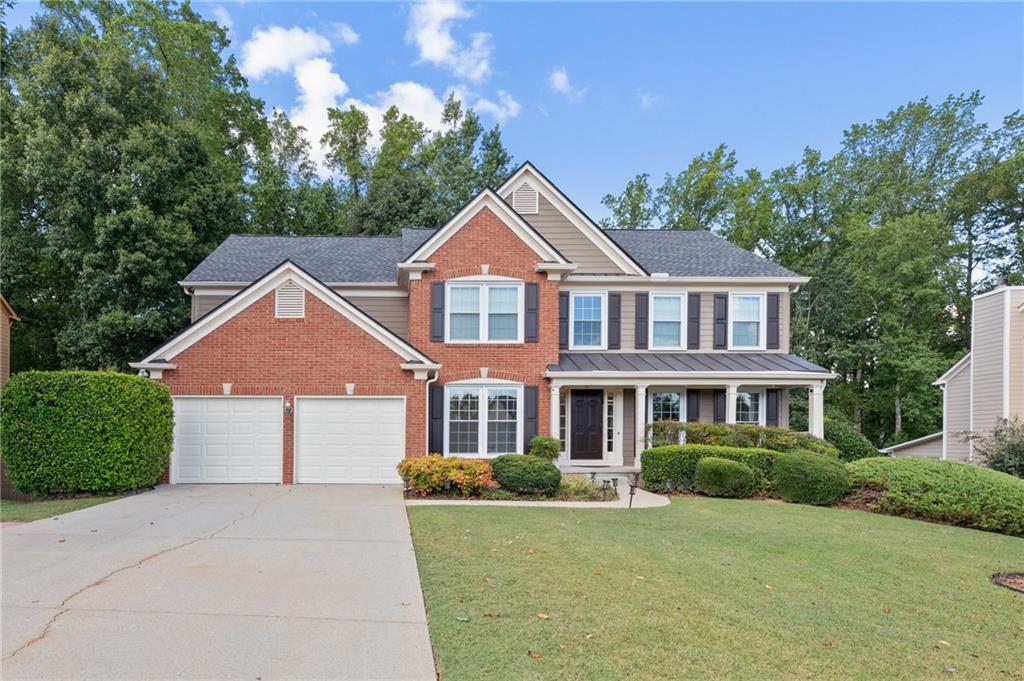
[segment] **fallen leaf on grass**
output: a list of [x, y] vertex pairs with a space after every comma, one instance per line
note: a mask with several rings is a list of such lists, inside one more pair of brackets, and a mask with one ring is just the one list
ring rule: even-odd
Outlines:
[[594, 635], [592, 634], [586, 634], [585, 637], [585, 639], [589, 640], [593, 638]]
[[529, 556], [530, 555], [534, 555], [536, 553], [535, 549], [531, 548], [529, 548], [527, 552]]
[[537, 618], [541, 620], [549, 620], [551, 616], [546, 613], [540, 612], [541, 613], [537, 613]]
[[501, 617], [501, 613], [484, 612], [482, 616], [485, 618], [496, 618]]
[[463, 616], [456, 616], [455, 619], [456, 621], [464, 623], [468, 622], [471, 620], [467, 617]]
[[528, 650], [527, 653], [531, 658], [536, 659], [540, 659], [542, 655], [538, 652], [530, 650]]
[[947, 674], [955, 674], [956, 672], [956, 668], [952, 667], [943, 667], [943, 672]]
[[939, 640], [939, 643], [946, 646], [950, 646], [952, 644], [944, 640]]
[[883, 608], [883, 612], [886, 614], [891, 614], [892, 611], [891, 610], [890, 606], [886, 605]]
[[603, 573], [600, 571], [596, 570], [591, 573], [595, 576], [599, 576]]
[[771, 590], [773, 587], [769, 585], [766, 584], [764, 585], [766, 589]]
[[645, 577], [643, 576], [639, 576], [639, 575], [635, 577], [636, 580], [641, 581], [645, 581]]

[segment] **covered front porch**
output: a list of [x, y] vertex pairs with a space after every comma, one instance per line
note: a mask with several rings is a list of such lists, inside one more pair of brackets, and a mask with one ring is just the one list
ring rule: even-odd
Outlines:
[[748, 371], [746, 365], [732, 358], [728, 365], [736, 368], [711, 374], [693, 371], [664, 371], [578, 370], [581, 358], [577, 353], [571, 361], [549, 367], [551, 436], [562, 441], [562, 453], [557, 463], [568, 472], [587, 472], [613, 468], [626, 474], [639, 469], [641, 452], [648, 447], [648, 424], [663, 420], [730, 424], [745, 423], [788, 428], [792, 390], [807, 389], [808, 422], [810, 434], [820, 437], [824, 434], [824, 388], [829, 372], [804, 360], [795, 367], [782, 366], [773, 371]]

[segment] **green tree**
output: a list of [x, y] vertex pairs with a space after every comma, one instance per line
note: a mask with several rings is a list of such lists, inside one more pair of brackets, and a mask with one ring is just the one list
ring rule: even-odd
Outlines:
[[649, 174], [643, 173], [638, 175], [633, 179], [628, 181], [623, 192], [617, 196], [607, 193], [602, 199], [602, 204], [613, 212], [611, 216], [600, 221], [600, 227], [607, 229], [617, 228], [622, 229], [647, 229], [653, 227], [657, 216], [654, 193], [649, 183]]
[[347, 179], [349, 192], [356, 200], [361, 196], [370, 175], [370, 161], [368, 157], [368, 145], [371, 135], [369, 128], [369, 122], [367, 114], [353, 105], [344, 111], [333, 107], [328, 109], [329, 128], [321, 138], [320, 143], [326, 150], [326, 160], [329, 166]]
[[709, 152], [701, 154], [692, 160], [685, 170], [676, 175], [666, 174], [665, 181], [657, 191], [655, 204], [662, 229], [695, 229], [710, 230], [724, 225], [730, 205], [730, 193], [735, 177], [736, 160], [735, 153], [722, 144]]

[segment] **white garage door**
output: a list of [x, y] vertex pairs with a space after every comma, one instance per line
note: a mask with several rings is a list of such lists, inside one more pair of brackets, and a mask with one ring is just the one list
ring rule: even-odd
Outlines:
[[174, 397], [175, 425], [174, 450], [171, 469], [172, 483], [282, 483], [283, 434], [283, 408], [281, 398], [231, 397]]
[[326, 398], [304, 397], [296, 399], [296, 482], [304, 483], [401, 483], [396, 468], [405, 454], [405, 398], [330, 397]]

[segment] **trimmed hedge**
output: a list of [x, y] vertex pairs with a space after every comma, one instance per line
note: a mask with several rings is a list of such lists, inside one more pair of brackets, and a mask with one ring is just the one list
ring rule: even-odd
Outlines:
[[755, 478], [755, 490], [768, 494], [772, 488], [772, 470], [779, 452], [766, 449], [687, 444], [657, 447], [644, 451], [641, 456], [641, 473], [646, 489], [653, 491], [662, 491], [666, 489], [666, 481], [671, 480], [674, 488], [682, 490], [694, 490], [697, 464], [704, 457], [716, 457], [743, 463], [751, 469]]
[[746, 498], [751, 496], [755, 489], [755, 477], [751, 468], [740, 462], [718, 457], [704, 457], [698, 461], [695, 474], [695, 488], [699, 491], [710, 496], [734, 498]]
[[553, 495], [558, 491], [561, 481], [561, 472], [552, 462], [536, 456], [515, 454], [508, 454], [494, 458], [491, 463], [496, 481], [505, 489], [524, 494], [534, 494]]
[[457, 492], [465, 497], [480, 493], [493, 485], [492, 468], [487, 460], [456, 457], [443, 457], [436, 454], [406, 458], [398, 464], [398, 472], [404, 478], [408, 478], [409, 487], [416, 493], [422, 496], [449, 491]]
[[787, 502], [820, 505], [831, 505], [843, 497], [849, 489], [847, 473], [843, 465], [834, 459], [810, 452], [793, 451], [781, 453], [775, 463], [773, 473], [776, 495]]
[[529, 454], [538, 457], [551, 461], [557, 459], [561, 453], [561, 443], [559, 439], [553, 437], [541, 436], [534, 436], [529, 443]]
[[695, 444], [748, 448], [759, 448], [782, 452], [798, 450], [804, 450], [838, 458], [839, 454], [837, 449], [824, 440], [814, 437], [807, 433], [776, 427], [766, 427], [750, 424], [720, 424], [695, 422], [680, 424], [686, 433], [686, 444]]
[[846, 465], [853, 487], [879, 498], [868, 506], [869, 510], [1024, 537], [1024, 480], [1007, 474], [973, 465], [940, 460], [904, 457], [898, 458], [878, 457], [859, 460]]
[[167, 468], [173, 440], [173, 405], [167, 386], [148, 379], [123, 373], [78, 371], [29, 371], [13, 374], [3, 391], [0, 441], [8, 480], [20, 491], [30, 494], [114, 493], [154, 485]]
[[824, 428], [825, 440], [838, 450], [839, 459], [845, 462], [855, 461], [864, 458], [878, 457], [879, 453], [869, 440], [856, 430], [853, 424], [841, 417], [826, 415], [824, 419]]

